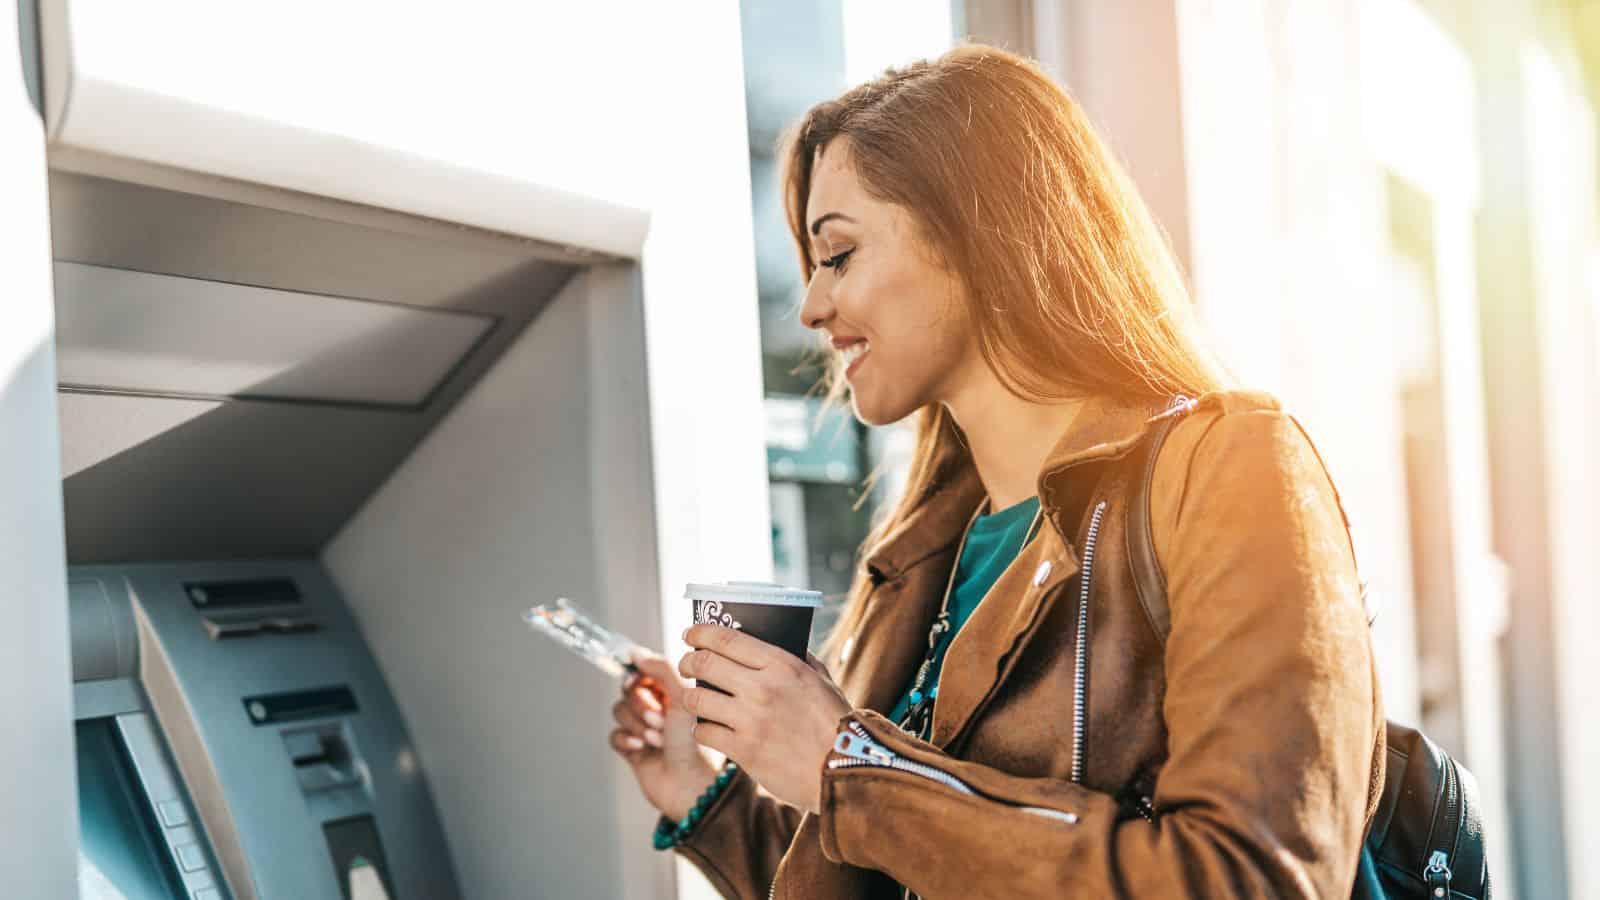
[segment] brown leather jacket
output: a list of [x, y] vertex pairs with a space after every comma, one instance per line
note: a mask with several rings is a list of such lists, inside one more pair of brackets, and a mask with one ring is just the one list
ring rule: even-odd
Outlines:
[[[964, 525], [984, 494], [968, 458], [946, 460], [918, 512], [870, 553], [861, 574], [874, 583], [863, 622], [839, 657], [823, 660], [856, 708], [840, 722], [842, 738], [824, 764], [819, 815], [802, 815], [739, 774], [680, 850], [729, 898], [900, 898], [903, 886], [924, 898], [1117, 898], [1348, 897], [1363, 835], [1383, 782], [1383, 720], [1367, 625], [1342, 510], [1314, 450], [1293, 420], [1262, 394], [1224, 393], [1202, 397], [1198, 409], [1174, 427], [1157, 462], [1150, 498], [1153, 541], [1168, 584], [1171, 632], [1165, 647], [1157, 638], [1131, 580], [1125, 510], [1130, 481], [1115, 464], [1150, 426], [1152, 411], [1101, 403], [1082, 412], [1054, 450], [1039, 479], [1040, 497], [1049, 523], [1004, 573], [947, 649], [930, 742], [915, 741], [886, 719], [919, 664]], [[1087, 674], [1081, 714], [1075, 696], [1080, 658]], [[1079, 623], [1085, 583], [1088, 628], [1080, 645]]]

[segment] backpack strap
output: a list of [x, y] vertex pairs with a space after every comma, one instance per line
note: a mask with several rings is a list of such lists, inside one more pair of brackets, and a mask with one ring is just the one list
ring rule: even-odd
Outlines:
[[1193, 407], [1179, 407], [1168, 413], [1149, 436], [1140, 443], [1127, 462], [1129, 469], [1135, 473], [1134, 494], [1128, 506], [1128, 520], [1126, 530], [1127, 549], [1137, 595], [1158, 640], [1164, 644], [1170, 631], [1170, 609], [1168, 604], [1166, 579], [1156, 555], [1151, 524], [1150, 499], [1157, 458], [1172, 428]]
[[[1164, 645], [1171, 631], [1170, 612], [1166, 580], [1155, 551], [1150, 506], [1155, 469], [1160, 452], [1174, 426], [1198, 406], [1197, 401], [1180, 396], [1150, 433], [1126, 459], [1128, 470], [1137, 473], [1133, 481], [1134, 493], [1129, 503], [1126, 533], [1128, 555], [1137, 594], [1158, 640]], [[1354, 547], [1349, 518], [1323, 458], [1299, 421], [1291, 415], [1290, 419], [1305, 438], [1329, 482], [1354, 556]], [[1367, 582], [1363, 579], [1360, 584], [1361, 595], [1369, 625], [1375, 620], [1377, 611]]]

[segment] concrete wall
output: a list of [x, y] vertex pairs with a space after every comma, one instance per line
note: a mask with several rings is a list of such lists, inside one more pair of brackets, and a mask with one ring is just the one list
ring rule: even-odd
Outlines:
[[0, 14], [0, 197], [0, 271], [6, 274], [5, 298], [0, 303], [0, 613], [6, 624], [0, 631], [0, 704], [8, 718], [0, 733], [0, 792], [5, 812], [0, 818], [0, 881], [8, 897], [76, 898], [77, 809], [75, 799], [71, 685], [55, 383], [54, 332], [43, 126], [27, 95], [18, 50], [17, 18], [9, 9]]
[[1543, 446], [1545, 517], [1548, 540], [1548, 601], [1556, 626], [1549, 635], [1559, 702], [1561, 781], [1569, 895], [1578, 900], [1600, 899], [1600, 887], [1586, 876], [1586, 863], [1600, 855], [1600, 778], [1593, 763], [1600, 758], [1600, 725], [1593, 687], [1600, 672], [1591, 641], [1600, 631], [1593, 549], [1600, 543], [1600, 426], [1600, 383], [1596, 366], [1599, 308], [1595, 284], [1600, 247], [1597, 237], [1595, 112], [1572, 58], [1559, 46], [1522, 45], [1518, 52], [1528, 119], [1525, 141], [1535, 285], [1531, 307], [1537, 337], [1533, 345], [1541, 362]]

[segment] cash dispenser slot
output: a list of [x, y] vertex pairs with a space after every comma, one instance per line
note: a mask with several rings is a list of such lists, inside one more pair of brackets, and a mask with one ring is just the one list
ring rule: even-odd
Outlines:
[[293, 634], [318, 630], [321, 624], [317, 617], [309, 613], [300, 611], [282, 612], [259, 612], [202, 616], [202, 623], [211, 640], [218, 640], [257, 636], [265, 633], [278, 634]]

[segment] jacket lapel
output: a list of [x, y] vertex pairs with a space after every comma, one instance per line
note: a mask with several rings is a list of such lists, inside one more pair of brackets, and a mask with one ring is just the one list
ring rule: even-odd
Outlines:
[[1024, 643], [1039, 620], [1063, 592], [1063, 587], [1079, 570], [1077, 556], [1052, 529], [1044, 528], [1005, 570], [948, 647], [939, 682], [931, 741], [943, 749], [958, 737], [995, 689], [1006, 679], [1017, 655], [1014, 651]]
[[[1002, 575], [947, 649], [935, 711], [932, 741], [942, 747], [955, 740], [1009, 673], [1017, 651], [1080, 568], [1072, 540], [1092, 486], [1067, 474], [1077, 464], [1121, 456], [1137, 441], [1154, 409], [1096, 399], [1084, 407], [1059, 440], [1040, 473], [1039, 495], [1047, 524]], [[842, 666], [840, 684], [852, 701], [886, 715], [898, 703], [925, 654], [928, 632], [941, 602], [962, 532], [986, 493], [969, 456], [961, 448], [949, 448], [936, 463], [936, 475], [915, 512], [870, 550], [864, 564], [876, 586], [867, 601], [871, 606]]]
[[870, 551], [864, 565], [876, 585], [866, 600], [870, 607], [858, 631], [850, 639], [848, 658], [842, 661], [840, 686], [854, 703], [887, 715], [899, 701], [924, 657], [928, 634], [941, 602], [945, 581], [955, 561], [956, 546], [965, 525], [982, 500], [985, 492], [969, 460], [964, 467], [954, 455], [940, 466], [943, 475], [929, 490], [915, 512]]
[[1070, 584], [1081, 568], [1073, 541], [1091, 501], [1097, 478], [1073, 474], [1076, 467], [1122, 456], [1140, 439], [1155, 408], [1103, 398], [1090, 401], [1066, 428], [1040, 471], [1038, 492], [1047, 524], [1003, 573], [948, 648], [942, 670], [931, 739], [938, 746], [948, 750], [1008, 678], [1021, 650], [1050, 609], [1071, 591]]

